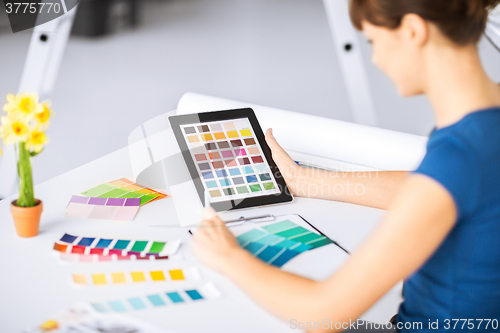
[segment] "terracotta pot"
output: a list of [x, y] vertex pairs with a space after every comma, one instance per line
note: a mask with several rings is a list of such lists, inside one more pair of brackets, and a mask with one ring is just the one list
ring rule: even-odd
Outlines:
[[33, 237], [37, 235], [39, 230], [39, 225], [40, 219], [43, 209], [43, 204], [41, 200], [35, 199], [37, 205], [33, 207], [21, 207], [17, 206], [17, 199], [11, 203], [11, 213], [13, 217], [16, 229], [18, 236], [23, 237]]

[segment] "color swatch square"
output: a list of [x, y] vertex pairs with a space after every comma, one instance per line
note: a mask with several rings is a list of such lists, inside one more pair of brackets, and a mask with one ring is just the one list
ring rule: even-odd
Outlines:
[[219, 179], [219, 182], [221, 186], [230, 186], [232, 185], [230, 179], [224, 178], [223, 179]]
[[230, 141], [232, 146], [233, 147], [242, 147], [243, 145], [241, 140], [232, 140]]
[[112, 280], [114, 284], [120, 284], [128, 282], [126, 280], [125, 274], [121, 272], [117, 272], [119, 273], [111, 273]]
[[203, 299], [203, 298], [200, 293], [196, 290], [187, 290], [185, 291], [192, 300], [199, 300]]
[[215, 169], [219, 169], [224, 167], [224, 165], [222, 161], [216, 161], [212, 162], [212, 164]]
[[214, 178], [214, 176], [212, 172], [203, 172], [202, 175], [204, 179], [210, 179]]
[[222, 132], [217, 132], [219, 133], [214, 133], [214, 135], [215, 139], [219, 140], [221, 139], [225, 139], [226, 137], [224, 133]]
[[234, 176], [241, 175], [240, 169], [238, 168], [232, 168], [234, 169], [230, 169], [228, 170], [231, 176]]
[[185, 278], [182, 270], [178, 269], [176, 270], [170, 270], [169, 273], [173, 281], [174, 280], [184, 280]]
[[165, 293], [174, 303], [179, 303], [184, 302], [183, 298], [176, 292]]
[[252, 138], [246, 138], [248, 139], [244, 139], [245, 145], [255, 145], [256, 143], [254, 139]]
[[87, 279], [85, 275], [77, 274], [73, 274], [73, 282], [80, 285], [87, 285]]
[[228, 175], [226, 171], [227, 170], [216, 170], [217, 177], [227, 177]]
[[127, 310], [126, 306], [120, 301], [112, 301], [108, 303], [112, 309], [113, 311], [118, 312], [126, 312]]
[[249, 193], [249, 192], [246, 186], [240, 186], [242, 187], [237, 187], [236, 189], [238, 193], [238, 194], [242, 194]]
[[214, 188], [218, 187], [218, 185], [216, 181], [210, 181], [206, 182], [207, 189], [208, 188]]
[[271, 190], [275, 189], [275, 187], [273, 183], [271, 182], [267, 183], [262, 184], [265, 190]]
[[217, 143], [220, 149], [225, 149], [230, 147], [229, 143], [226, 141], [221, 141], [223, 142], [219, 142]]
[[238, 132], [236, 131], [229, 131], [226, 133], [228, 138], [234, 138], [239, 137]]
[[240, 185], [245, 183], [244, 179], [242, 178], [244, 177], [237, 177], [232, 179], [234, 184], [236, 185]]
[[153, 281], [164, 281], [165, 279], [165, 277], [163, 271], [151, 271], [150, 274]]
[[160, 296], [161, 295], [148, 295], [147, 297], [150, 302], [156, 307], [163, 306], [166, 304]]
[[145, 276], [143, 272], [131, 272], [131, 277], [134, 283], [135, 282], [145, 282], [146, 280]]
[[221, 196], [221, 194], [220, 190], [213, 190], [209, 192], [209, 193], [212, 198], [219, 197]]
[[251, 136], [252, 134], [250, 129], [243, 129], [245, 130], [240, 130], [241, 137], [242, 136]]
[[251, 158], [253, 162], [253, 163], [257, 164], [258, 163], [263, 163], [264, 161], [262, 157], [263, 156], [255, 156], [251, 157]]
[[96, 285], [105, 285], [107, 283], [105, 274], [93, 274], [92, 277], [93, 283]]
[[248, 183], [253, 183], [258, 182], [257, 176], [253, 175], [249, 175], [251, 176], [246, 176], [246, 179]]
[[147, 308], [146, 307], [145, 303], [141, 300], [143, 299], [136, 297], [138, 298], [132, 298], [128, 299], [128, 301], [135, 310], [139, 310]]
[[257, 192], [262, 191], [262, 189], [260, 185], [258, 184], [253, 184], [255, 185], [250, 185], [249, 187], [252, 192]]
[[224, 194], [228, 196], [230, 195], [234, 195], [235, 193], [233, 189], [231, 188], [226, 188], [224, 189], [223, 190]]
[[149, 253], [160, 253], [162, 251], [166, 244], [165, 242], [154, 242], [148, 252]]
[[259, 177], [261, 180], [262, 181], [266, 181], [271, 180], [271, 176], [267, 173], [263, 174], [260, 174]]

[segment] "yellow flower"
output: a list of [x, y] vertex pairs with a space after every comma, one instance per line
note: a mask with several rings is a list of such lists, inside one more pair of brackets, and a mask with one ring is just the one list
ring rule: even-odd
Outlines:
[[42, 108], [41, 112], [36, 113], [35, 116], [35, 121], [37, 125], [42, 127], [43, 129], [47, 129], [49, 125], [50, 121], [49, 120], [55, 115], [50, 107], [50, 102], [46, 101], [42, 103]]
[[13, 114], [23, 119], [28, 120], [32, 119], [36, 113], [39, 113], [43, 111], [43, 106], [38, 103], [38, 94], [33, 94], [21, 93], [16, 96], [10, 94], [6, 97], [8, 102], [4, 105], [3, 110], [10, 114]]
[[27, 150], [33, 151], [36, 153], [38, 153], [42, 151], [45, 145], [49, 144], [49, 140], [43, 131], [36, 129], [31, 132], [25, 146]]
[[17, 142], [23, 142], [27, 140], [29, 135], [29, 127], [28, 123], [24, 120], [16, 116], [9, 116], [1, 118], [2, 127], [0, 125], [0, 136], [6, 144], [11, 144]]

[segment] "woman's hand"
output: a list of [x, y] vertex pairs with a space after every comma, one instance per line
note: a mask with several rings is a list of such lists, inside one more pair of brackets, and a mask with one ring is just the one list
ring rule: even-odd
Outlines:
[[271, 149], [272, 153], [272, 157], [279, 169], [284, 178], [287, 185], [293, 195], [298, 196], [299, 194], [297, 189], [300, 172], [302, 168], [298, 165], [295, 162], [288, 154], [278, 143], [274, 137], [271, 128], [267, 130], [265, 137], [267, 143]]
[[244, 251], [240, 246], [233, 234], [229, 231], [225, 224], [217, 215], [213, 208], [207, 208], [204, 212], [200, 226], [194, 234], [192, 245], [193, 252], [200, 261], [207, 266], [222, 273], [226, 273], [227, 268], [231, 267], [231, 259], [235, 257], [240, 251]]

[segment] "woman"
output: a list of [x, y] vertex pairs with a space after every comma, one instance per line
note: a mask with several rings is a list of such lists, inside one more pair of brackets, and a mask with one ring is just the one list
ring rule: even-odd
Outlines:
[[[355, 26], [363, 32], [373, 45], [373, 62], [392, 79], [402, 96], [425, 94], [433, 105], [437, 127], [430, 137], [425, 158], [414, 173], [394, 172], [381, 173], [379, 178], [359, 181], [367, 188], [364, 196], [315, 196], [324, 199], [337, 200], [388, 209], [386, 216], [369, 238], [334, 275], [323, 281], [314, 281], [288, 273], [267, 265], [240, 248], [234, 237], [214, 213], [202, 222], [194, 237], [193, 250], [200, 261], [230, 278], [261, 305], [283, 319], [306, 323], [322, 322], [325, 318], [335, 323], [346, 323], [359, 317], [398, 282], [405, 278], [404, 299], [397, 316], [398, 331], [448, 332], [472, 328], [477, 331], [498, 330], [492, 323], [500, 320], [500, 89], [487, 75], [481, 65], [477, 45], [484, 32], [488, 13], [500, 0], [351, 0], [351, 17]], [[305, 175], [274, 139], [272, 131], [268, 129], [266, 139], [292, 193], [297, 196], [309, 196], [308, 186], [327, 182], [330, 186], [347, 185], [356, 175], [351, 173], [342, 179], [317, 174]], [[325, 330], [335, 331], [335, 324]]]

